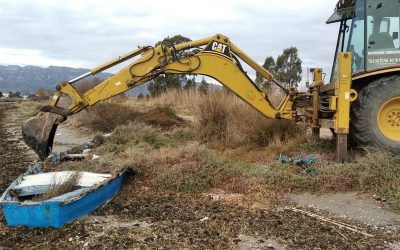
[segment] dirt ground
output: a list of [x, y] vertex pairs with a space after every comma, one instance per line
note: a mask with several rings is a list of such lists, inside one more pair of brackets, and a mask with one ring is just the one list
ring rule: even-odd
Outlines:
[[[341, 218], [332, 218], [336, 220], [359, 226], [374, 237], [368, 237], [292, 211], [284, 208], [273, 210], [260, 209], [228, 204], [222, 200], [206, 194], [159, 193], [146, 186], [139, 176], [130, 176], [126, 180], [118, 195], [102, 208], [91, 215], [71, 223], [59, 229], [48, 228], [44, 229], [12, 228], [7, 227], [4, 218], [0, 212], [0, 249], [13, 249], [17, 248], [30, 249], [120, 249], [124, 248], [145, 249], [385, 249], [396, 248], [390, 243], [399, 242], [400, 236], [384, 229], [371, 227]], [[18, 176], [25, 171], [28, 164], [36, 159], [21, 143], [17, 130], [20, 120], [14, 116], [19, 113], [18, 104], [2, 103], [0, 109], [0, 193]], [[326, 212], [323, 216], [330, 216]], [[14, 128], [14, 133], [10, 127]]]
[[57, 131], [55, 135], [53, 146], [53, 152], [63, 152], [69, 149], [82, 144], [90, 140], [91, 138], [87, 135], [78, 131], [70, 129], [70, 128], [63, 124], [60, 124], [57, 129]]

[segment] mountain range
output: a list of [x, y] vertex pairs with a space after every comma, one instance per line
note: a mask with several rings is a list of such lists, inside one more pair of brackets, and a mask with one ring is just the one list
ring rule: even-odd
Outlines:
[[[50, 66], [46, 68], [31, 65], [25, 66], [10, 65], [4, 66], [0, 65], [0, 91], [5, 92], [16, 91], [27, 94], [34, 94], [38, 88], [43, 88], [49, 90], [50, 92], [54, 91], [57, 84], [64, 81], [70, 80], [85, 73], [91, 71], [88, 69], [54, 66]], [[129, 95], [137, 95], [140, 93], [147, 93], [147, 85], [142, 85], [129, 91]], [[95, 76], [101, 79], [107, 79], [113, 75], [109, 73], [100, 73]], [[94, 78], [91, 76], [86, 79]]]

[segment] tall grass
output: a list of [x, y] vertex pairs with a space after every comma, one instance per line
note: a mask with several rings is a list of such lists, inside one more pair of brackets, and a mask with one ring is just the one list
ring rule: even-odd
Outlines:
[[[210, 90], [207, 94], [203, 94], [193, 89], [188, 90], [170, 90], [157, 97], [146, 100], [139, 100], [138, 103], [143, 106], [150, 107], [165, 105], [171, 106], [175, 110], [182, 115], [190, 115], [195, 124], [199, 137], [204, 141], [212, 144], [220, 148], [233, 148], [245, 146], [256, 147], [260, 146], [262, 147], [270, 145], [272, 143], [279, 144], [284, 143], [290, 139], [297, 136], [302, 133], [302, 128], [295, 123], [282, 120], [273, 120], [267, 118], [232, 93], [223, 89], [219, 90]], [[275, 96], [270, 97], [275, 103], [279, 102], [282, 96], [278, 94]]]
[[228, 94], [224, 91], [214, 91], [206, 95], [202, 96], [197, 105], [197, 116], [198, 120], [197, 127], [202, 138], [207, 141], [213, 141], [226, 148], [233, 148], [243, 146], [260, 146], [264, 147], [276, 142], [285, 142], [290, 139], [292, 139], [301, 134], [302, 130], [296, 123], [282, 120], [269, 119], [232, 94]]
[[73, 172], [64, 179], [57, 179], [55, 175], [53, 175], [49, 189], [42, 195], [37, 199], [43, 201], [74, 191], [77, 187], [81, 178], [81, 173], [79, 172]]
[[98, 103], [94, 106], [87, 109], [78, 114], [74, 118], [74, 122], [89, 129], [93, 131], [110, 132], [119, 125], [128, 123], [136, 118], [140, 114], [136, 109], [129, 108], [122, 103], [107, 102]]
[[[139, 108], [131, 105], [127, 102], [106, 101], [97, 104], [72, 117], [72, 123], [78, 126], [82, 126], [93, 132], [112, 132], [116, 127], [127, 124], [133, 121], [139, 121], [151, 125], [166, 128], [171, 128], [175, 126], [180, 126], [184, 125], [184, 121], [176, 115], [174, 110], [167, 106], [162, 106], [154, 108], [148, 110]], [[139, 130], [134, 132], [140, 132]]]
[[283, 120], [268, 119], [249, 105], [233, 94], [225, 90], [211, 90], [207, 94], [203, 94], [193, 89], [187, 90], [170, 90], [157, 97], [143, 100], [125, 100], [120, 102], [110, 101], [99, 103], [80, 113], [75, 119], [78, 123], [95, 131], [110, 132], [118, 126], [134, 121], [140, 121], [150, 125], [169, 128], [184, 125], [183, 120], [177, 116], [175, 112], [194, 122], [196, 132], [201, 140], [220, 148], [255, 147], [264, 147], [273, 144], [280, 145], [301, 134], [302, 128], [295, 123]]
[[196, 110], [198, 102], [199, 103], [203, 96], [202, 94], [194, 89], [180, 90], [174, 89], [170, 89], [164, 93], [159, 96], [152, 98], [133, 101], [139, 105], [136, 106], [147, 107], [151, 107], [170, 106], [174, 108], [178, 112], [185, 115], [192, 115]]

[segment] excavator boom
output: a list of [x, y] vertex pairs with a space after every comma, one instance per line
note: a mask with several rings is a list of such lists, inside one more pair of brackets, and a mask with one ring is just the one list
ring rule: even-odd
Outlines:
[[[58, 124], [64, 121], [67, 117], [95, 104], [100, 101], [106, 100], [125, 91], [138, 86], [153, 79], [162, 74], [175, 74], [204, 75], [212, 77], [231, 90], [239, 97], [267, 117], [293, 120], [297, 119], [296, 112], [293, 107], [294, 99], [298, 94], [292, 89], [287, 90], [275, 79], [273, 75], [249, 57], [225, 36], [218, 34], [212, 37], [175, 45], [171, 43], [164, 42], [155, 48], [150, 46], [139, 48], [125, 55], [119, 57], [94, 69], [87, 73], [68, 82], [64, 82], [56, 87], [57, 91], [53, 95], [48, 106], [43, 109], [38, 116], [30, 119], [23, 125], [23, 132], [26, 143], [38, 154], [41, 159], [46, 158], [51, 151], [54, 135]], [[276, 109], [271, 103], [267, 94], [261, 90], [250, 78], [241, 66], [241, 61], [247, 64], [267, 80], [276, 84], [288, 94]], [[98, 85], [84, 93], [80, 92], [74, 87], [73, 83], [90, 75], [96, 74], [138, 55], [138, 59]], [[63, 95], [69, 96], [73, 103], [67, 108], [61, 108], [56, 106]]]

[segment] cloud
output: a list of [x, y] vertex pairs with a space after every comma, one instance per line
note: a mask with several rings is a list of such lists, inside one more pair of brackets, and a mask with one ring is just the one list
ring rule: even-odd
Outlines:
[[267, 0], [228, 0], [224, 1], [206, 0], [197, 3], [180, 0], [127, 1], [121, 0], [108, 1], [80, 0], [61, 1], [57, 0], [16, 1], [8, 0], [0, 0], [1, 7], [0, 32], [0, 64], [64, 65], [74, 67], [94, 67], [108, 60], [133, 49], [140, 45], [152, 45], [165, 37], [179, 34], [195, 39], [206, 37], [222, 32], [257, 61], [262, 63], [267, 55], [277, 56], [284, 49], [291, 46], [298, 47], [305, 67], [322, 66], [329, 72], [333, 58], [337, 33], [337, 25], [325, 25], [325, 21], [333, 11], [336, 0], [323, 1], [317, 0]]
[[44, 56], [40, 50], [26, 49], [18, 49], [0, 48], [1, 62], [2, 65], [21, 65], [19, 66], [28, 65], [33, 65], [46, 67], [50, 65], [57, 66], [64, 66], [69, 64], [70, 62], [68, 61]]

